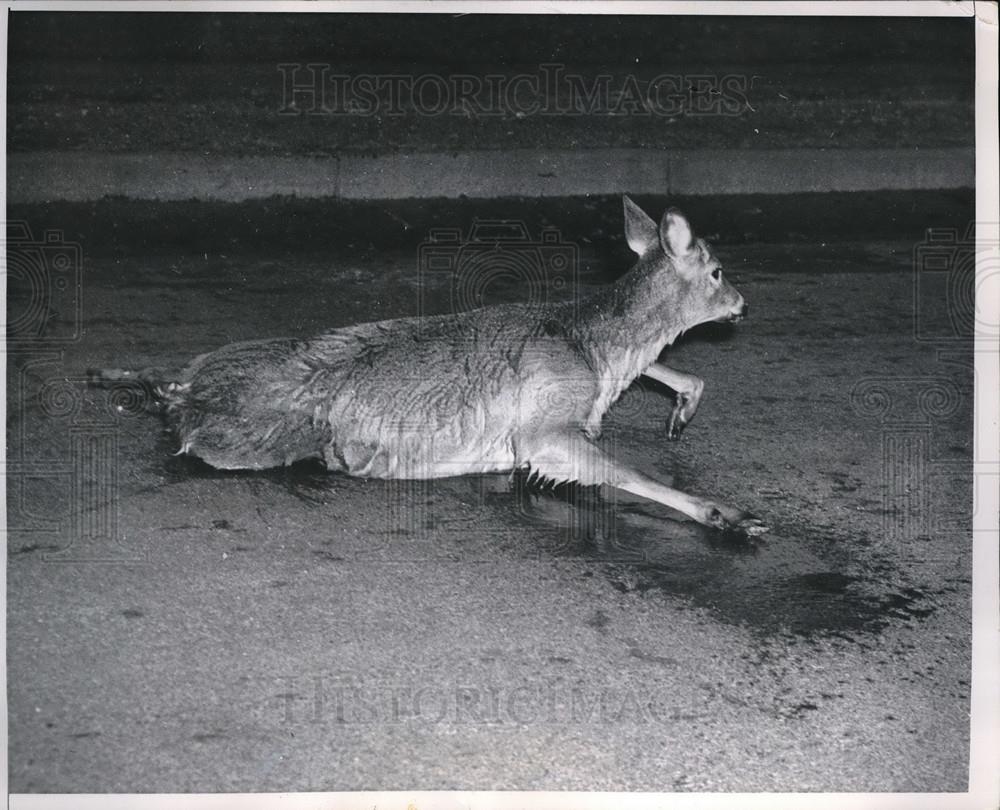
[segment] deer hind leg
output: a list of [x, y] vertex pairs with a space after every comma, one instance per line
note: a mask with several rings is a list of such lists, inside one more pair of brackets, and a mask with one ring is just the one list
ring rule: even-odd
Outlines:
[[704, 381], [693, 375], [670, 368], [658, 362], [654, 362], [642, 373], [674, 390], [677, 395], [676, 402], [667, 423], [667, 435], [670, 440], [678, 440], [685, 426], [692, 420], [699, 405], [704, 387]]
[[532, 473], [555, 482], [575, 481], [587, 486], [608, 485], [657, 502], [681, 513], [704, 525], [725, 531], [737, 532], [750, 536], [760, 535], [769, 530], [760, 520], [745, 511], [676, 490], [626, 465], [620, 464], [587, 439], [582, 433], [554, 433], [535, 437], [518, 448], [519, 464], [529, 466]]

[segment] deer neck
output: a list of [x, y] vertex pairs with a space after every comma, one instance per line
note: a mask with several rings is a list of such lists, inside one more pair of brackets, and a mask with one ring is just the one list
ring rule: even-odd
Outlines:
[[631, 271], [610, 286], [598, 292], [585, 302], [581, 316], [598, 364], [604, 363], [611, 366], [610, 372], [628, 379], [625, 385], [644, 371], [668, 345], [690, 326], [684, 321], [681, 303], [683, 281], [675, 277], [668, 283], [663, 276], [664, 270], [653, 263], [640, 261]]

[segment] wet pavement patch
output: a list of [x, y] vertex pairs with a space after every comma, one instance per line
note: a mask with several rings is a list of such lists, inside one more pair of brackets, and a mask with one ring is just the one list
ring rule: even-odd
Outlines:
[[[451, 522], [459, 508], [486, 509], [490, 523], [501, 523], [513, 530], [501, 541], [462, 548], [464, 543], [446, 534], [433, 540], [441, 554], [461, 562], [465, 553], [487, 553], [493, 560], [570, 559], [589, 561], [620, 593], [658, 592], [708, 610], [720, 620], [765, 634], [830, 635], [843, 638], [877, 633], [891, 621], [921, 620], [935, 612], [931, 597], [917, 589], [892, 585], [893, 571], [883, 565], [853, 572], [837, 569], [837, 562], [820, 557], [813, 548], [867, 548], [870, 538], [799, 538], [772, 532], [759, 541], [707, 529], [650, 502], [606, 500], [598, 488], [569, 485], [541, 487], [524, 475], [488, 476], [425, 482], [416, 494], [435, 505], [435, 513], [423, 527], [423, 534], [434, 534], [435, 521]], [[164, 455], [160, 471], [169, 483], [193, 478], [243, 480], [262, 496], [270, 489], [282, 489], [308, 508], [321, 508], [335, 497], [334, 491], [351, 480], [328, 472], [320, 462], [302, 462], [288, 467], [262, 471], [219, 471], [191, 457]], [[313, 549], [313, 559], [327, 563], [357, 562], [350, 555], [325, 547]], [[234, 531], [227, 519], [213, 520], [213, 529]], [[595, 629], [602, 630], [600, 612], [590, 622]], [[461, 503], [475, 489], [474, 503]], [[388, 529], [388, 535], [411, 534]], [[412, 537], [399, 537], [404, 544], [414, 541]]]
[[[547, 549], [551, 555], [592, 560], [616, 589], [624, 593], [659, 592], [710, 610], [718, 619], [766, 634], [826, 635], [875, 634], [893, 620], [907, 621], [929, 617], [935, 610], [929, 593], [892, 584], [892, 570], [851, 573], [836, 569], [834, 561], [825, 560], [809, 549], [825, 546], [867, 546], [867, 538], [824, 538], [821, 544], [778, 534], [767, 534], [761, 543], [714, 531], [677, 517], [655, 504], [631, 503], [608, 507], [593, 490], [565, 488], [535, 496], [533, 504], [520, 512], [541, 523], [562, 523], [563, 532], [558, 545]], [[562, 500], [562, 508], [544, 501]]]

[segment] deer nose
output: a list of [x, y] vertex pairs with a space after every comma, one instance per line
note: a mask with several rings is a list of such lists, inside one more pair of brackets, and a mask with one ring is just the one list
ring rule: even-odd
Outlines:
[[740, 317], [747, 317], [749, 310], [749, 304], [746, 302], [744, 302], [740, 312]]

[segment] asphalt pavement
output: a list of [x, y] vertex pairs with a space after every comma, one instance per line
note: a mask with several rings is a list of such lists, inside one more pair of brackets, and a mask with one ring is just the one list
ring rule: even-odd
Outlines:
[[[594, 491], [539, 491], [500, 475], [408, 485], [350, 479], [310, 466], [260, 473], [219, 473], [184, 457], [141, 403], [84, 386], [88, 366], [172, 366], [229, 341], [277, 335], [309, 335], [337, 325], [453, 307], [454, 280], [422, 268], [420, 247], [431, 223], [465, 229], [471, 213], [464, 203], [438, 203], [422, 221], [408, 204], [323, 208], [278, 201], [252, 206], [98, 204], [20, 209], [35, 237], [50, 227], [81, 245], [81, 315], [64, 301], [45, 327], [64, 343], [23, 340], [8, 354], [8, 690], [11, 792], [354, 790], [403, 788], [701, 791], [964, 791], [968, 767], [972, 476], [972, 353], [961, 283], [922, 264], [925, 225], [957, 229], [945, 255], [957, 257], [972, 210], [971, 194], [831, 196], [702, 200], [689, 213], [696, 228], [714, 240], [730, 277], [751, 304], [751, 318], [737, 326], [696, 328], [664, 356], [669, 363], [702, 376], [707, 388], [697, 417], [678, 444], [665, 441], [669, 394], [651, 384], [633, 386], [608, 416], [603, 441], [614, 453], [686, 490], [735, 503], [766, 518], [773, 530], [758, 547], [731, 541], [652, 504]], [[493, 202], [475, 212], [561, 228], [579, 260], [573, 284], [543, 287], [541, 294], [566, 295], [612, 279], [628, 268], [616, 198]], [[485, 288], [486, 303], [524, 297], [518, 281], [499, 278]], [[12, 284], [13, 304], [30, 302], [30, 286]]]

